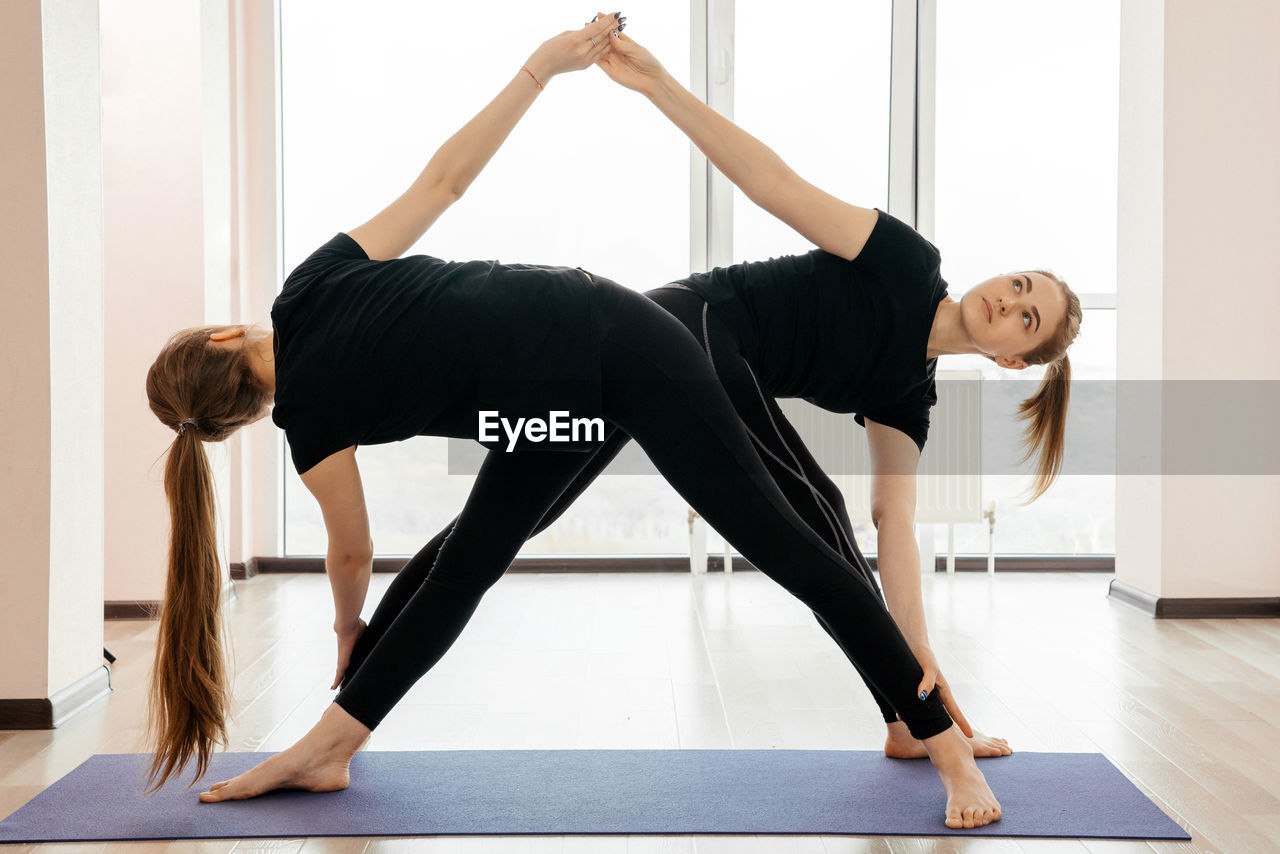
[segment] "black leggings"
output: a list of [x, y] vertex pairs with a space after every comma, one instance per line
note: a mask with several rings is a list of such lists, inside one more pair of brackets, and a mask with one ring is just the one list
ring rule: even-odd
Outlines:
[[385, 594], [355, 650], [337, 704], [373, 730], [406, 692], [436, 663], [459, 635], [487, 589], [501, 577], [526, 539], [550, 523], [622, 447], [628, 435], [639, 443], [656, 467], [686, 501], [756, 566], [811, 608], [884, 705], [923, 740], [952, 725], [935, 690], [923, 701], [915, 692], [923, 672], [885, 606], [873, 579], [831, 547], [796, 512], [752, 446], [752, 441], [700, 344], [680, 322], [646, 297], [597, 278], [605, 334], [601, 349], [603, 414], [610, 425], [604, 446], [593, 454], [489, 451], [461, 514], [410, 561]]

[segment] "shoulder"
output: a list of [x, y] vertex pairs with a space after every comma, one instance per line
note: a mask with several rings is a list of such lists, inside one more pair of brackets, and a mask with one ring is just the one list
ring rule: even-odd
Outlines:
[[344, 233], [339, 233], [315, 250], [292, 270], [286, 278], [277, 301], [288, 301], [291, 294], [317, 278], [336, 264], [352, 261], [367, 261], [368, 257], [358, 243]]
[[927, 272], [940, 266], [940, 252], [933, 244], [912, 227], [896, 217], [882, 210], [875, 209], [877, 220], [862, 250], [852, 263], [862, 269], [877, 268], [889, 268], [899, 272]]
[[315, 250], [301, 263], [297, 269], [319, 262], [328, 261], [366, 261], [370, 258], [359, 243], [346, 233], [340, 232]]

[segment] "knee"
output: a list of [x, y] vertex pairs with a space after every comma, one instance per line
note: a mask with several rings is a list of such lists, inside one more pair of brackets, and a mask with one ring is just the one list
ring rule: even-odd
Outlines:
[[851, 608], [856, 607], [858, 601], [869, 594], [869, 589], [861, 577], [847, 571], [839, 570], [832, 573], [825, 573], [821, 576], [809, 578], [786, 585], [788, 590], [815, 613], [820, 623], [829, 623], [827, 615], [835, 611], [848, 612]]
[[483, 544], [467, 542], [455, 533], [448, 540], [442, 548], [434, 565], [426, 578], [426, 582], [455, 595], [478, 598], [490, 589], [505, 573], [514, 559], [520, 544], [515, 544], [511, 547], [487, 548]]
[[810, 477], [810, 481], [832, 508], [842, 515], [847, 515], [844, 496], [837, 485], [824, 473], [819, 471]]
[[[430, 585], [452, 597], [469, 600], [479, 600], [501, 577], [503, 572], [433, 572], [423, 584]], [[505, 564], [502, 569], [505, 573]]]

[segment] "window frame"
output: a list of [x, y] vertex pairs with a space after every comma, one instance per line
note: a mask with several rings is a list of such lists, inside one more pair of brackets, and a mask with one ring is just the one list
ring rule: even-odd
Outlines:
[[[935, 207], [936, 47], [937, 0], [889, 0], [892, 8], [889, 125], [888, 212], [933, 240]], [[734, 96], [734, 30], [735, 0], [690, 0], [690, 86], [693, 93], [732, 121]], [[733, 262], [733, 187], [693, 145], [689, 145], [689, 270], [702, 271]], [[284, 160], [282, 79], [284, 50], [280, 0], [273, 5], [274, 25], [274, 79], [275, 233], [277, 282], [285, 277], [283, 244], [285, 211], [283, 193]], [[275, 537], [279, 554], [286, 555], [287, 476], [288, 452], [282, 431], [278, 437], [276, 466], [278, 494]], [[1083, 310], [1116, 310], [1116, 294], [1084, 292], [1079, 294]]]

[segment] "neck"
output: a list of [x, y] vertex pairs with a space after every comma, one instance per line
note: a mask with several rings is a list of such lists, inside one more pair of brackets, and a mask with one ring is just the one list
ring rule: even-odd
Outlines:
[[951, 355], [980, 353], [964, 325], [960, 303], [947, 298], [938, 305], [930, 331], [927, 348], [926, 358], [931, 359], [941, 355]]
[[249, 359], [250, 367], [261, 386], [274, 399], [275, 385], [275, 376], [273, 346], [274, 332], [269, 330], [263, 337], [251, 341], [246, 345], [252, 349]]

